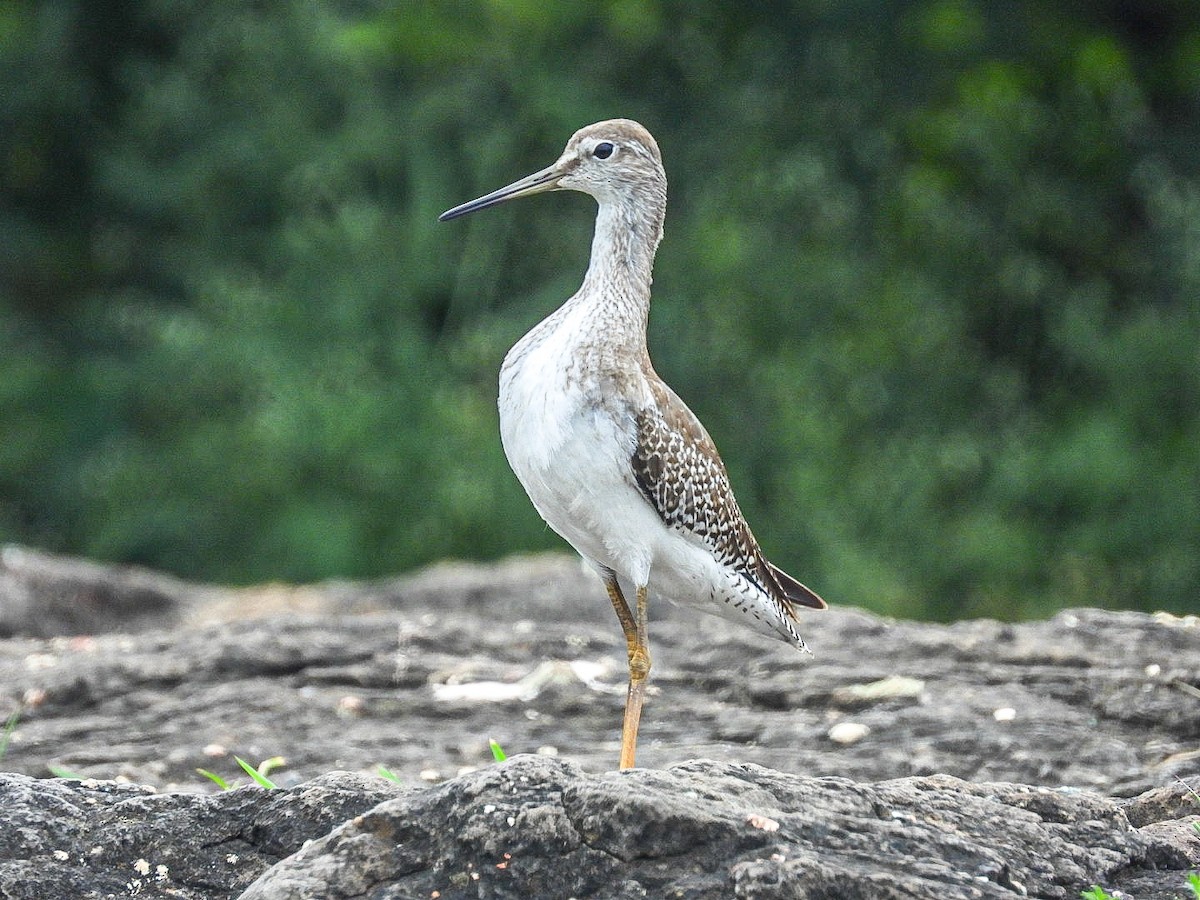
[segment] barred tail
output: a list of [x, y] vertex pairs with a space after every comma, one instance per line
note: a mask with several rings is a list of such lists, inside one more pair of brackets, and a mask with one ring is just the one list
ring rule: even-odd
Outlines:
[[767, 560], [766, 565], [774, 582], [778, 585], [788, 603], [814, 609], [825, 609], [829, 606], [821, 597], [801, 583], [793, 578]]

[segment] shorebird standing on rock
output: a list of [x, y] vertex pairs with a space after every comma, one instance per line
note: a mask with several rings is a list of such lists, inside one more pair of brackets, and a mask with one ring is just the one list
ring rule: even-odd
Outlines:
[[[499, 408], [502, 443], [510, 464], [539, 513], [600, 574], [627, 640], [629, 671], [620, 767], [632, 768], [646, 680], [651, 667], [647, 630], [648, 593], [733, 619], [807, 651], [795, 625], [797, 605], [821, 610], [826, 602], [767, 560], [742, 515], [715, 445], [696, 416], [652, 368], [646, 338], [653, 261], [662, 236], [666, 202], [666, 180], [658, 144], [646, 129], [632, 120], [616, 119], [592, 124], [575, 133], [554, 165], [440, 215], [442, 222], [519, 197], [555, 190], [578, 190], [597, 199], [598, 211], [589, 265], [580, 290], [521, 339], [507, 354], [500, 372]], [[625, 596], [630, 589], [636, 598], [632, 610]]]

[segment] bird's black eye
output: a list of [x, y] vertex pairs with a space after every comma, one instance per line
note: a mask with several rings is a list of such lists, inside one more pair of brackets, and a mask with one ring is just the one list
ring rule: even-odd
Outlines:
[[610, 157], [615, 150], [613, 143], [605, 141], [597, 144], [593, 150], [593, 155], [597, 158], [602, 160]]

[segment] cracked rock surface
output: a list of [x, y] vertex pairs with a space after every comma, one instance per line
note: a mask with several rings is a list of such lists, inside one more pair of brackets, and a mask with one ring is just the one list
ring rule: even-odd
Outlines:
[[19, 775], [0, 775], [0, 896], [7, 898], [71, 898], [146, 897], [223, 898], [235, 896], [268, 867], [348, 819], [403, 791], [385, 780], [341, 773], [321, 777], [288, 792], [242, 789], [214, 795], [159, 793], [148, 787], [104, 781], [39, 780]]
[[[624, 691], [624, 643], [601, 587], [569, 557], [531, 557], [489, 565], [449, 564], [388, 581], [237, 589], [190, 584], [155, 573], [4, 548], [0, 561], [0, 715], [12, 716], [0, 777], [0, 898], [183, 897], [564, 897], [1070, 897], [1095, 882], [1137, 898], [1185, 897], [1184, 873], [1200, 864], [1199, 805], [1178, 779], [1200, 788], [1200, 624], [1196, 619], [1079, 609], [1018, 626], [976, 619], [945, 626], [889, 620], [844, 607], [802, 617], [811, 657], [717, 619], [660, 606], [651, 608], [652, 671], [636, 772], [615, 774]], [[246, 787], [222, 793], [197, 768], [246, 784], [233, 754], [256, 763], [279, 755], [287, 762], [270, 773], [280, 791]], [[519, 755], [502, 766], [492, 763], [488, 738]], [[51, 779], [52, 769], [97, 781]], [[381, 764], [401, 779], [399, 786], [377, 775]]]
[[868, 785], [844, 779], [791, 776], [753, 765], [693, 761], [662, 769], [592, 776], [563, 761], [521, 756], [503, 765], [462, 776], [436, 788], [387, 801], [272, 868], [243, 894], [243, 900], [301, 900], [308, 897], [385, 898], [428, 897], [750, 897], [929, 898], [1076, 897], [1078, 884], [1156, 867], [1183, 868], [1200, 856], [1131, 827], [1120, 804], [1091, 794], [1062, 792], [1010, 784], [971, 784], [946, 776], [898, 779]]

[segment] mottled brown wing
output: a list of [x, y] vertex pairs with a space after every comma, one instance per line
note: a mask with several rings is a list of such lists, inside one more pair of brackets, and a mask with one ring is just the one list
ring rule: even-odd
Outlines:
[[631, 462], [637, 486], [667, 525], [698, 537], [724, 565], [760, 587], [792, 614], [792, 603], [823, 609], [826, 604], [814, 593], [767, 561], [740, 511], [723, 464], [709, 435], [689, 408], [664, 382], [651, 378], [651, 390], [656, 404], [637, 415], [638, 443]]

